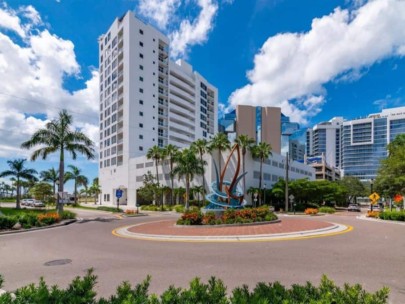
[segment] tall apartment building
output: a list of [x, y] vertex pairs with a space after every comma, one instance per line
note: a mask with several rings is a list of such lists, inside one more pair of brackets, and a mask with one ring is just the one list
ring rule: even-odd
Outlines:
[[303, 160], [305, 155], [305, 139], [306, 141], [305, 133], [306, 129], [301, 129], [299, 124], [295, 122], [291, 122], [289, 117], [281, 113], [281, 147], [282, 155], [289, 151], [289, 158], [293, 160]]
[[217, 131], [217, 117], [218, 95], [217, 89], [183, 60], [172, 62], [169, 58], [169, 39], [153, 27], [136, 18], [130, 11], [121, 17], [117, 18], [106, 33], [100, 36], [99, 41], [100, 101], [100, 141], [99, 172], [104, 201], [109, 202], [113, 200], [115, 189], [120, 188], [124, 190], [123, 202], [135, 196], [134, 189], [130, 194], [130, 163], [132, 159], [146, 154], [149, 148], [155, 145], [163, 147], [170, 143], [181, 148], [189, 146], [195, 139], [212, 137]]
[[341, 144], [340, 137], [341, 127], [343, 123], [343, 117], [335, 117], [328, 121], [317, 124], [314, 127], [307, 129], [306, 136], [306, 155], [309, 157], [320, 156], [324, 155], [327, 164], [336, 168], [340, 168], [341, 156]]
[[375, 179], [381, 160], [387, 157], [387, 146], [398, 134], [405, 134], [405, 107], [386, 109], [380, 113], [371, 114], [366, 118], [344, 121], [342, 129], [342, 162], [341, 167], [345, 176], [354, 176], [364, 181]]

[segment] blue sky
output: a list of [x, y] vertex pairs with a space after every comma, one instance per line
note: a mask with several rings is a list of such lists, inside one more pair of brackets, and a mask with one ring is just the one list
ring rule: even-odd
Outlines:
[[[6, 159], [29, 156], [28, 152], [19, 150], [19, 144], [44, 123], [44, 118], [53, 118], [61, 108], [66, 108], [73, 113], [77, 128], [82, 128], [93, 139], [97, 140], [97, 77], [98, 58], [97, 37], [106, 31], [115, 18], [130, 10], [144, 20], [157, 26], [171, 38], [176, 56], [186, 58], [205, 78], [218, 87], [220, 101], [225, 109], [237, 104], [281, 106], [286, 115], [306, 126], [337, 116], [343, 116], [349, 119], [377, 112], [384, 108], [404, 105], [405, 67], [405, 2], [400, 0], [350, 1], [320, 0], [302, 1], [280, 0], [91, 0], [30, 0], [0, 1], [0, 103], [9, 110], [0, 114], [0, 170], [6, 169]], [[75, 163], [91, 179], [97, 176], [97, 163], [79, 159]], [[37, 162], [28, 164], [40, 171], [56, 165], [56, 156], [49, 162]]]

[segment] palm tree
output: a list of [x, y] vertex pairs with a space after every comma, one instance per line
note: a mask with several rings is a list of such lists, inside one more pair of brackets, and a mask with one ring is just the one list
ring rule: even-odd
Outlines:
[[[207, 152], [208, 148], [208, 143], [206, 139], [199, 139], [192, 143], [191, 148], [195, 150], [199, 155], [201, 163], [203, 162], [203, 155]], [[204, 196], [205, 192], [205, 170], [203, 166], [202, 180], [203, 179], [202, 187], [203, 191], [202, 193]]]
[[253, 147], [252, 148], [252, 153], [253, 157], [261, 159], [260, 160], [260, 174], [259, 185], [259, 189], [262, 189], [262, 167], [263, 163], [268, 157], [272, 155], [271, 149], [272, 151], [271, 145], [265, 142], [262, 142], [257, 145]]
[[33, 169], [29, 169], [24, 167], [24, 162], [25, 164], [26, 159], [17, 159], [17, 160], [10, 161], [12, 160], [7, 161], [8, 164], [10, 168], [10, 170], [6, 170], [0, 173], [0, 177], [12, 176], [15, 177], [15, 183], [17, 192], [16, 203], [16, 208], [19, 209], [21, 208], [20, 203], [20, 193], [21, 183], [20, 183], [22, 179], [36, 179], [35, 174], [37, 174], [37, 171]]
[[40, 176], [42, 180], [43, 181], [52, 183], [53, 189], [53, 193], [55, 196], [56, 192], [56, 184], [59, 179], [59, 172], [53, 168], [43, 171], [40, 172]]
[[222, 158], [221, 154], [222, 152], [230, 149], [230, 143], [228, 138], [226, 134], [222, 133], [217, 133], [212, 139], [209, 145], [209, 151], [211, 152], [214, 150], [218, 150], [219, 156], [218, 163], [220, 174], [221, 172], [221, 158]]
[[200, 194], [204, 195], [204, 188], [201, 186], [194, 186], [192, 189], [193, 195], [195, 200], [197, 196], [198, 205], [201, 206]]
[[[247, 150], [250, 150], [253, 146], [255, 143], [255, 139], [249, 137], [249, 136], [241, 134], [235, 139], [235, 143], [237, 143], [242, 150], [243, 168], [243, 174], [245, 171], [245, 157]], [[245, 176], [243, 178], [243, 188], [244, 194], [246, 193]]]
[[[155, 163], [156, 172], [157, 188], [161, 187], [160, 186], [159, 181], [158, 166], [159, 162], [163, 159], [163, 149], [156, 145], [149, 149], [146, 155], [147, 159], [153, 159]], [[155, 193], [155, 201], [157, 198], [157, 193]]]
[[76, 205], [77, 203], [77, 187], [80, 185], [86, 185], [87, 188], [88, 181], [87, 177], [83, 175], [82, 174], [81, 170], [77, 167], [72, 165], [68, 165], [71, 171], [66, 172], [65, 177], [66, 181], [71, 180], [75, 181], [74, 182], [74, 200]]
[[[74, 161], [77, 157], [78, 152], [89, 159], [94, 159], [95, 155], [94, 148], [94, 143], [85, 134], [78, 130], [72, 130], [73, 120], [72, 116], [65, 110], [63, 110], [59, 113], [59, 117], [46, 124], [45, 128], [37, 130], [28, 141], [22, 143], [21, 147], [27, 149], [37, 146], [43, 146], [31, 154], [31, 160], [35, 160], [40, 156], [44, 161], [51, 153], [59, 153], [59, 179], [58, 192], [64, 192], [64, 170], [65, 152], [69, 152]], [[58, 213], [63, 213], [63, 204], [58, 201], [57, 206]]]
[[195, 174], [202, 174], [203, 170], [203, 165], [200, 161], [196, 156], [193, 150], [185, 148], [181, 153], [181, 154], [177, 160], [177, 165], [173, 172], [181, 178], [184, 177], [185, 181], [186, 189], [186, 204], [185, 206], [187, 211], [189, 208], [190, 181], [193, 179]]
[[174, 197], [173, 193], [174, 183], [174, 177], [173, 170], [174, 164], [179, 153], [177, 147], [171, 144], [170, 144], [163, 148], [163, 158], [167, 158], [169, 160], [170, 172], [171, 185], [170, 189], [171, 199], [171, 204], [173, 207], [174, 203]]
[[[99, 194], [101, 194], [101, 189], [99, 184], [99, 180], [98, 178], [94, 178], [92, 184], [89, 189], [90, 193], [94, 195], [94, 199], [95, 199], [94, 203], [96, 204], [98, 202], [96, 201]], [[101, 204], [101, 198], [100, 200], [100, 206]]]

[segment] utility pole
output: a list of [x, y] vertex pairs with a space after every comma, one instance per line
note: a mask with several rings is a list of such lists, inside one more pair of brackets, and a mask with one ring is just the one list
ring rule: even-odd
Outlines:
[[288, 181], [289, 177], [288, 176], [289, 158], [289, 154], [287, 151], [286, 156], [286, 164], [285, 169], [286, 167], [285, 178], [285, 211], [287, 214], [288, 210], [289, 201], [288, 186]]

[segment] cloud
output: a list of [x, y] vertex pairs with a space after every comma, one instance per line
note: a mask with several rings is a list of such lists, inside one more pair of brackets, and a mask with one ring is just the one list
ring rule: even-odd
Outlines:
[[166, 29], [169, 21], [173, 16], [176, 10], [181, 4], [181, 0], [141, 0], [138, 7], [139, 9], [139, 13], [146, 17], [151, 19], [155, 21], [157, 26], [161, 29]]
[[[155, 24], [168, 35], [171, 41], [171, 57], [175, 59], [186, 56], [190, 48], [195, 45], [199, 45], [204, 43], [208, 40], [208, 35], [213, 28], [215, 16], [218, 10], [218, 0], [140, 0], [138, 7], [139, 13]], [[184, 19], [179, 15], [180, 8], [184, 9], [188, 12], [192, 12], [198, 9], [199, 13], [195, 16], [191, 16]], [[222, 3], [226, 4], [230, 4], [234, 1], [227, 0], [223, 0]]]
[[331, 14], [312, 20], [311, 30], [305, 33], [283, 33], [269, 38], [263, 45], [254, 59], [254, 68], [246, 74], [250, 83], [232, 93], [229, 99], [231, 105], [244, 104], [263, 106], [282, 106], [284, 114], [291, 116], [293, 120], [303, 123], [310, 117], [321, 111], [322, 105], [325, 101], [326, 92], [323, 85], [332, 81], [354, 81], [362, 76], [369, 66], [388, 57], [405, 55], [405, 32], [403, 28], [405, 21], [405, 1], [385, 0], [375, 0], [353, 10], [336, 8]]
[[[43, 27], [40, 16], [33, 6], [21, 6], [16, 11], [4, 5], [0, 10], [0, 75], [7, 75], [0, 83], [0, 103], [5, 111], [0, 111], [0, 157], [9, 157], [19, 155], [26, 156], [26, 152], [19, 149], [20, 143], [26, 140], [39, 128], [45, 125], [44, 117], [48, 120], [55, 118], [60, 110], [65, 108], [73, 115], [75, 127], [83, 128], [84, 132], [94, 140], [99, 140], [95, 133], [95, 128], [98, 128], [98, 99], [99, 75], [97, 70], [91, 70], [91, 78], [85, 81], [83, 89], [70, 92], [64, 88], [64, 80], [68, 77], [81, 77], [81, 69], [76, 59], [73, 43], [52, 33], [47, 29]], [[15, 39], [10, 30], [19, 35], [22, 39]]]

